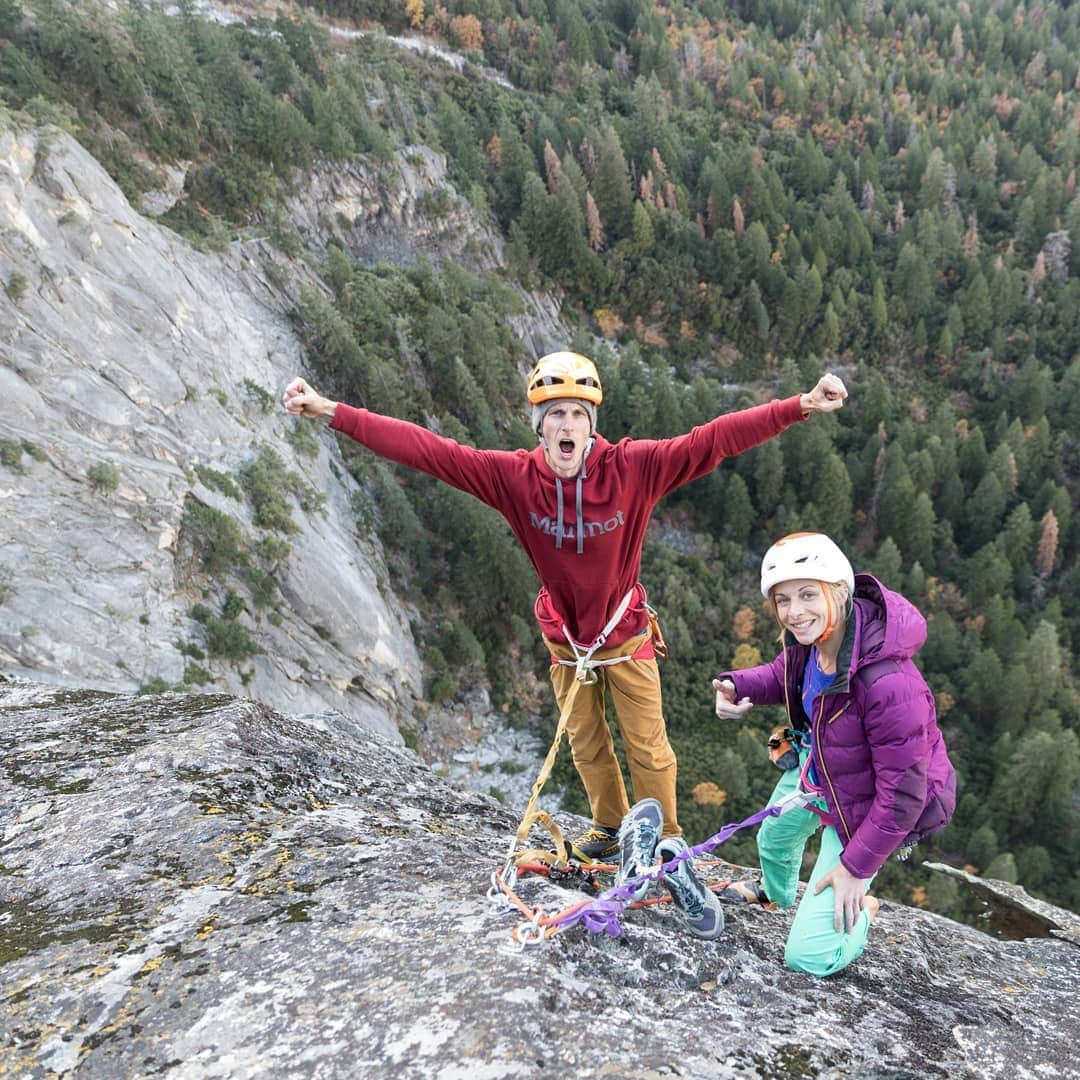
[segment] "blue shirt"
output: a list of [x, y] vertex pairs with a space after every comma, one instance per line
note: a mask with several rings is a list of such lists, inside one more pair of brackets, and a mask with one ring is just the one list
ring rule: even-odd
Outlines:
[[[802, 681], [802, 702], [805, 713], [812, 720], [815, 703], [821, 692], [833, 684], [836, 677], [836, 673], [825, 673], [819, 666], [817, 648], [811, 648]], [[811, 755], [808, 772], [808, 777], [816, 786], [819, 782], [814, 764], [814, 754], [811, 736], [804, 734], [804, 745], [810, 745]]]

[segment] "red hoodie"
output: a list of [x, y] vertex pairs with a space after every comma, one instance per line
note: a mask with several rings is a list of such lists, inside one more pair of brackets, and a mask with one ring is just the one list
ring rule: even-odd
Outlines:
[[617, 645], [645, 629], [644, 590], [637, 584], [643, 542], [652, 508], [668, 492], [711, 471], [722, 460], [760, 444], [804, 417], [797, 396], [721, 416], [680, 436], [662, 440], [623, 440], [613, 445], [597, 434], [578, 479], [562, 481], [548, 465], [541, 446], [529, 451], [478, 450], [437, 435], [417, 425], [339, 403], [330, 425], [383, 457], [427, 473], [480, 499], [503, 515], [526, 552], [542, 583], [535, 614], [544, 633], [552, 640], [565, 641], [564, 626], [579, 643], [591, 646], [626, 593], [637, 585], [634, 600], [608, 638], [606, 648]]

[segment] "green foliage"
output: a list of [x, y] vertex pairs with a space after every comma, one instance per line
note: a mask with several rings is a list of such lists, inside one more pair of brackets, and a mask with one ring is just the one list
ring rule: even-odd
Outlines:
[[20, 474], [26, 471], [22, 463], [23, 447], [21, 443], [15, 440], [7, 439], [0, 439], [0, 465]]
[[5, 291], [8, 297], [15, 303], [19, 303], [25, 295], [28, 288], [28, 281], [25, 275], [18, 271], [12, 271], [9, 276], [5, 284]]
[[318, 456], [319, 450], [319, 425], [315, 422], [297, 418], [287, 425], [285, 436], [290, 445], [299, 453], [308, 458], [314, 458]]
[[213, 681], [213, 675], [198, 663], [188, 663], [185, 667], [182, 680], [183, 684], [190, 686], [194, 685], [199, 686], [204, 685]]
[[245, 377], [243, 384], [247, 396], [257, 404], [263, 413], [270, 413], [275, 406], [276, 402], [272, 393], [249, 378]]
[[247, 562], [247, 540], [239, 523], [230, 515], [189, 498], [186, 502], [181, 526], [182, 532], [196, 557], [199, 569], [211, 575], [219, 575], [233, 567], [241, 566]]
[[11, 567], [0, 562], [0, 605], [2, 605], [15, 594], [15, 589], [13, 583], [15, 579], [15, 574]]
[[120, 470], [115, 464], [100, 461], [87, 469], [87, 476], [93, 490], [99, 494], [107, 494], [117, 490], [120, 480]]
[[205, 651], [210, 658], [230, 661], [237, 664], [263, 652], [244, 625], [237, 620], [245, 609], [243, 599], [230, 591], [222, 604], [220, 615], [214, 615], [211, 609], [203, 605], [196, 605], [190, 612], [192, 618], [201, 624], [204, 637]]
[[207, 487], [217, 491], [229, 497], [237, 500], [241, 499], [242, 495], [240, 490], [228, 475], [206, 466], [196, 465], [195, 470], [201, 482]]
[[239, 474], [240, 485], [253, 506], [253, 519], [256, 526], [286, 534], [290, 534], [300, 531], [281, 492], [292, 487], [302, 486], [302, 481], [286, 470], [280, 457], [272, 448], [264, 446], [260, 448], [256, 456], [242, 467]]
[[207, 654], [213, 658], [227, 660], [237, 663], [264, 652], [252, 638], [249, 632], [242, 624], [230, 619], [210, 617], [204, 625], [205, 641]]
[[247, 565], [243, 571], [243, 575], [252, 591], [252, 600], [257, 608], [273, 608], [278, 601], [279, 591], [277, 583], [273, 575], [268, 572], [257, 567]]
[[255, 542], [253, 550], [257, 558], [272, 569], [284, 561], [291, 552], [291, 544], [279, 537], [271, 536], [261, 538]]

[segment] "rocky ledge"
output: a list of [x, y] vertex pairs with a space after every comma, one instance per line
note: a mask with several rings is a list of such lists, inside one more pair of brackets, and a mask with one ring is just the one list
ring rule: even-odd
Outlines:
[[[622, 938], [595, 937], [576, 927], [521, 953], [510, 940], [517, 917], [491, 903], [486, 892], [518, 819], [491, 798], [454, 790], [405, 749], [363, 736], [328, 713], [307, 721], [228, 697], [172, 694], [138, 697], [0, 681], [0, 970], [0, 1074], [24, 1076], [321, 1077], [526, 1077], [572, 1073], [579, 1077], [1075, 1077], [1075, 1006], [1080, 978], [1080, 950], [1068, 934], [1005, 942], [924, 911], [885, 903], [864, 956], [842, 975], [823, 982], [784, 970], [781, 954], [791, 915], [730, 907], [726, 935], [709, 944], [688, 936], [670, 912], [656, 907], [627, 915]], [[535, 876], [520, 884], [525, 899], [555, 911], [580, 896]]]

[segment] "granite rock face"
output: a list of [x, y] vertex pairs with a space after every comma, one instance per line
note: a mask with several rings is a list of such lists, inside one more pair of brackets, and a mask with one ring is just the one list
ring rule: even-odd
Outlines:
[[[521, 917], [496, 907], [486, 894], [518, 819], [492, 799], [451, 789], [409, 751], [323, 719], [317, 726], [238, 699], [176, 695], [130, 697], [17, 682], [0, 685], [0, 972], [0, 1073], [23, 1076], [324, 1077], [660, 1077], [1067, 1077], [1075, 1074], [1075, 1005], [1080, 984], [1080, 948], [1059, 936], [1004, 942], [923, 911], [885, 903], [865, 954], [847, 971], [826, 982], [787, 972], [781, 960], [790, 914], [728, 906], [728, 931], [715, 943], [696, 940], [662, 906], [629, 913], [622, 938], [594, 937], [578, 926], [521, 953], [509, 935]], [[582, 895], [531, 876], [518, 885], [523, 899], [555, 912]]]
[[[308, 422], [305, 442], [276, 404], [286, 380], [305, 367], [300, 346], [287, 315], [299, 286], [312, 279], [298, 259], [282, 281], [269, 273], [277, 254], [257, 242], [233, 245], [223, 254], [202, 254], [133, 209], [101, 168], [75, 141], [51, 128], [31, 131], [0, 128], [0, 233], [22, 295], [0, 291], [0, 392], [6, 402], [0, 426], [4, 455], [0, 478], [0, 669], [70, 685], [129, 690], [155, 680], [172, 685], [184, 679], [195, 649], [205, 651], [204, 632], [188, 613], [196, 603], [214, 606], [229, 587], [246, 597], [237, 622], [262, 651], [239, 662], [197, 657], [215, 689], [240, 692], [297, 712], [334, 709], [392, 737], [419, 692], [419, 662], [404, 611], [386, 587], [381, 548], [355, 525], [356, 486], [341, 467], [335, 438]], [[249, 554], [260, 539], [285, 540], [289, 555], [251, 563], [272, 579], [270, 608], [250, 601], [242, 567], [204, 567], [205, 536], [185, 535], [185, 513], [195, 506], [232, 519]], [[254, 503], [238, 479], [261, 455], [280, 491], [294, 533], [257, 526]]]
[[[0, 671], [75, 686], [117, 690], [181, 684], [243, 694], [295, 713], [334, 710], [392, 738], [421, 693], [420, 663], [403, 606], [390, 590], [381, 547], [372, 533], [356, 524], [356, 500], [365, 498], [343, 467], [335, 436], [282, 413], [276, 404], [286, 380], [306, 369], [303, 351], [289, 317], [304, 285], [321, 288], [306, 259], [290, 258], [261, 237], [235, 242], [222, 253], [200, 253], [133, 207], [79, 143], [55, 128], [24, 129], [5, 121], [0, 126], [0, 244], [4, 253], [0, 298], [0, 588]], [[456, 259], [483, 273], [499, 266], [502, 241], [448, 185], [445, 158], [423, 147], [410, 147], [380, 168], [318, 166], [287, 198], [288, 225], [315, 261], [333, 239], [361, 263]], [[261, 651], [238, 659], [206, 649], [207, 632], [190, 614], [195, 606], [218, 607], [232, 590], [244, 601], [235, 622]], [[553, 298], [523, 297], [523, 313], [511, 321], [529, 352], [542, 353], [565, 339]], [[207, 519], [225, 515], [238, 529], [248, 565], [207, 565]], [[261, 460], [285, 504], [285, 526], [260, 525], [257, 498], [238, 478]], [[162, 192], [142, 200], [145, 212], [156, 212], [183, 195], [179, 167]], [[289, 543], [289, 556], [253, 557], [260, 540]], [[265, 603], [254, 603], [250, 572], [263, 575]]]

